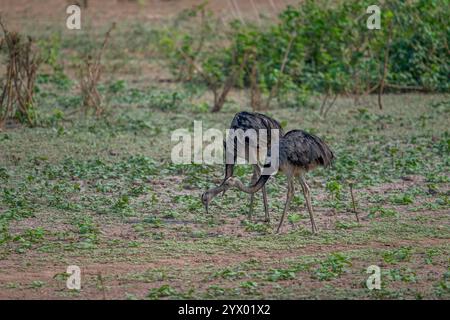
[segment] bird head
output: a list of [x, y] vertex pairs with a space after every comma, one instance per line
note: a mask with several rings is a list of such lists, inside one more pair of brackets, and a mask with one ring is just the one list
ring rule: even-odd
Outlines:
[[208, 215], [208, 210], [209, 204], [215, 196], [216, 197], [219, 193], [223, 192], [224, 195], [226, 191], [231, 185], [230, 185], [226, 182], [230, 179], [226, 180], [223, 184], [219, 186], [206, 191], [202, 194], [201, 199], [202, 203], [204, 206], [207, 213]]

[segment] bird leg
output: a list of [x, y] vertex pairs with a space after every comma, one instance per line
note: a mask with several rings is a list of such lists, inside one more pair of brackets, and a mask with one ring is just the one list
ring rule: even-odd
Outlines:
[[299, 180], [303, 191], [310, 217], [312, 229], [312, 233], [315, 234], [318, 230], [314, 220], [314, 216], [313, 211], [311, 198], [310, 189], [304, 177], [300, 175]]
[[280, 229], [282, 225], [287, 211], [291, 200], [293, 196], [294, 192], [294, 186], [293, 181], [291, 177], [288, 177], [288, 187], [286, 201], [283, 213], [278, 227], [276, 232], [279, 233]]
[[269, 223], [270, 221], [270, 219], [268, 207], [267, 192], [265, 186], [263, 186], [262, 191], [263, 195], [263, 199], [265, 212], [265, 222]]
[[[268, 205], [267, 193], [265, 185], [262, 187], [263, 199], [265, 214], [265, 220], [264, 220], [266, 223], [270, 222], [270, 218], [269, 214]], [[258, 176], [258, 180], [261, 173], [261, 169], [258, 164], [253, 167], [257, 170]]]
[[[250, 198], [250, 203], [249, 208], [248, 219], [250, 220], [252, 219], [254, 200], [254, 193], [251, 193]], [[253, 166], [253, 174], [251, 180], [251, 184], [254, 185], [258, 179], [259, 178], [258, 169], [256, 169], [257, 165]]]

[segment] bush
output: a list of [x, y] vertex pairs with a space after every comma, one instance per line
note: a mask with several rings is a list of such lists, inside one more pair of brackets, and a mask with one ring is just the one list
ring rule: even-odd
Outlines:
[[[204, 7], [190, 13], [192, 18], [203, 12], [197, 39], [191, 36], [191, 30], [175, 27], [160, 40], [166, 50], [172, 70], [179, 80], [202, 82], [214, 82], [216, 86], [220, 86], [246, 57], [250, 58], [233, 86], [253, 88], [256, 82], [260, 94], [268, 96], [269, 101], [274, 94], [284, 104], [305, 103], [311, 91], [334, 95], [344, 93], [364, 94], [372, 92], [381, 86], [391, 91], [418, 90], [429, 92], [449, 90], [448, 75], [449, 71], [448, 48], [449, 28], [445, 15], [446, 0], [427, 1], [423, 0], [408, 2], [397, 0], [386, 2], [380, 5], [382, 25], [380, 30], [369, 30], [365, 24], [369, 15], [365, 12], [371, 2], [353, 0], [331, 5], [327, 2], [307, 0], [297, 7], [289, 6], [280, 13], [278, 22], [269, 24], [266, 28], [234, 20], [220, 37], [211, 14], [205, 16]], [[209, 46], [204, 43], [211, 39]]]

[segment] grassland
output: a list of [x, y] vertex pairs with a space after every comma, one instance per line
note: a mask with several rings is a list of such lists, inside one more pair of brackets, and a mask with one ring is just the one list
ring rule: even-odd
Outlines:
[[[97, 119], [75, 112], [80, 102], [74, 74], [74, 48], [88, 49], [91, 39], [62, 36], [60, 59], [65, 60], [68, 77], [49, 68], [38, 80], [37, 100], [42, 124], [32, 129], [11, 122], [0, 134], [0, 298], [135, 299], [231, 298], [244, 299], [450, 299], [450, 269], [449, 168], [450, 138], [448, 129], [450, 104], [448, 95], [401, 94], [384, 96], [384, 110], [378, 110], [375, 97], [367, 97], [356, 106], [350, 98], [340, 97], [326, 120], [318, 115], [318, 96], [308, 105], [285, 107], [275, 104], [266, 113], [280, 120], [286, 130], [300, 128], [323, 137], [336, 153], [336, 161], [331, 168], [317, 170], [309, 175], [319, 234], [311, 234], [305, 203], [299, 186], [281, 235], [273, 233], [285, 201], [286, 185], [283, 175], [272, 178], [268, 186], [271, 224], [263, 223], [262, 197], [258, 193], [253, 221], [247, 221], [249, 195], [230, 190], [211, 204], [210, 215], [206, 215], [200, 201], [201, 192], [221, 182], [224, 167], [217, 165], [174, 165], [170, 159], [172, 130], [183, 128], [193, 130], [193, 120], [202, 120], [204, 128], [226, 129], [235, 112], [248, 109], [248, 92], [235, 90], [221, 113], [208, 113], [210, 99], [200, 88], [158, 81], [167, 77], [159, 57], [148, 53], [148, 48], [130, 45], [138, 38], [129, 34], [139, 29], [123, 32], [120, 25], [112, 44], [114, 48], [133, 48], [124, 56], [110, 51], [105, 58], [106, 69], [100, 89], [107, 104], [107, 115]], [[81, 267], [82, 288], [78, 292], [66, 289], [66, 269], [70, 264]], [[367, 267], [378, 264], [382, 271], [382, 289], [370, 291], [366, 288]], [[235, 172], [243, 181], [250, 181], [251, 168], [241, 165]], [[356, 222], [349, 189], [349, 182], [353, 183], [360, 223]], [[144, 30], [140, 36], [151, 42], [152, 33]]]

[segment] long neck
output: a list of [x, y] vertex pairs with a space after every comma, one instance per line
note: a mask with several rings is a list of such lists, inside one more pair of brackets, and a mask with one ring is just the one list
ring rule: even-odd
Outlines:
[[229, 187], [223, 184], [216, 187], [212, 188], [207, 191], [207, 192], [212, 194], [214, 198], [216, 196], [223, 191], [226, 191]]
[[240, 190], [244, 192], [252, 194], [260, 190], [265, 184], [269, 179], [272, 176], [268, 175], [261, 175], [257, 182], [254, 185], [246, 187], [241, 181], [237, 180], [235, 180], [236, 182], [236, 187]]
[[226, 164], [225, 169], [225, 177], [222, 184], [230, 177], [233, 175], [234, 164]]

